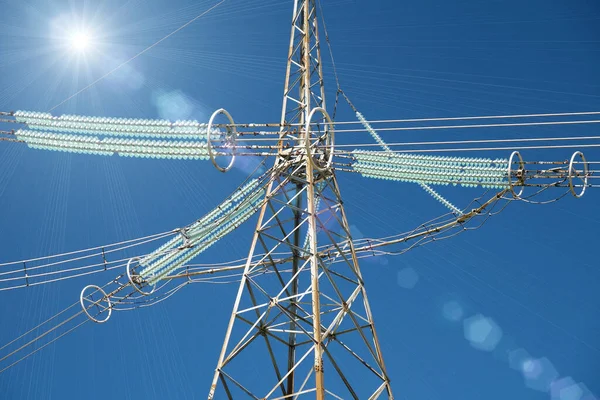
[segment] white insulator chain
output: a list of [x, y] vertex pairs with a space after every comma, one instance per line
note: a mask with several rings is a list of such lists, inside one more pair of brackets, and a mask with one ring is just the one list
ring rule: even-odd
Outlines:
[[[422, 181], [416, 181], [420, 186], [437, 200], [441, 202], [445, 206], [458, 215], [463, 215], [462, 211], [455, 206], [438, 193], [432, 188]], [[392, 154], [391, 150], [375, 130], [371, 126], [368, 122], [360, 112], [356, 111], [356, 115], [359, 120], [365, 128], [370, 134], [376, 142], [382, 146], [386, 153]]]
[[209, 160], [209, 155], [206, 142], [196, 141], [176, 141], [144, 140], [125, 138], [101, 138], [94, 136], [87, 136], [27, 130], [22, 129], [15, 132], [16, 138], [25, 142], [31, 148], [42, 150], [110, 156], [116, 154], [127, 157], [157, 158], [168, 159], [184, 159]]
[[391, 150], [378, 134], [371, 126], [361, 113], [357, 111], [356, 115], [359, 120], [365, 128], [375, 140], [386, 152], [391, 152]]
[[[16, 121], [27, 125], [28, 129], [20, 129], [14, 133], [17, 139], [26, 143], [31, 148], [44, 150], [109, 156], [115, 154], [130, 157], [205, 160], [210, 159], [218, 170], [225, 172], [232, 168], [234, 162], [237, 131], [231, 115], [223, 109], [219, 109], [211, 117], [208, 124], [191, 121], [178, 121], [172, 122], [167, 120], [96, 117], [70, 115], [54, 116], [48, 113], [24, 111], [17, 111], [12, 114]], [[220, 141], [219, 148], [224, 147], [231, 150], [231, 154], [224, 154], [231, 159], [226, 167], [221, 167], [216, 160], [216, 156], [222, 155], [214, 151], [213, 141]], [[213, 127], [213, 121], [218, 114], [224, 114], [229, 120], [225, 133], [218, 127]]]
[[131, 259], [127, 266], [127, 275], [130, 282], [137, 291], [144, 295], [148, 295], [153, 293], [158, 282], [167, 275], [180, 268], [199, 254], [203, 252], [252, 216], [259, 207], [266, 191], [258, 179], [253, 179], [229, 197], [216, 208], [205, 216], [189, 226], [180, 230], [179, 234], [153, 252], [141, 259], [137, 258]]
[[[71, 115], [54, 116], [48, 113], [23, 111], [16, 111], [13, 115], [17, 122], [24, 123], [31, 129], [49, 131], [64, 132], [112, 136], [145, 137], [183, 139], [206, 139], [208, 132], [208, 124], [195, 121], [178, 121], [172, 122], [168, 120], [95, 117]], [[212, 134], [220, 134], [219, 130], [213, 129]]]

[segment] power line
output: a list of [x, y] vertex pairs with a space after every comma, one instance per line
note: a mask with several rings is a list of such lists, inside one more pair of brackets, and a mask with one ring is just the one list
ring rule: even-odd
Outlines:
[[[593, 111], [589, 112], [578, 112], [556, 113], [530, 114], [497, 115], [475, 116], [451, 117], [422, 118], [408, 119], [371, 120], [366, 121], [371, 124], [384, 123], [405, 123], [422, 122], [445, 121], [477, 120], [486, 119], [507, 119], [526, 118], [549, 117], [574, 116], [595, 115], [600, 115], [600, 111]], [[346, 121], [338, 122], [336, 121], [335, 125], [356, 124], [360, 124], [360, 121]]]
[[[402, 146], [431, 145], [442, 145], [465, 144], [490, 143], [509, 143], [551, 141], [563, 141], [586, 140], [600, 140], [600, 136], [578, 136], [573, 137], [553, 137], [531, 138], [498, 139], [465, 140], [435, 141], [407, 142], [385, 143], [389, 146], [393, 146], [397, 147]], [[377, 144], [369, 143], [357, 143], [353, 144], [339, 144], [335, 147], [349, 147], [353, 146], [360, 147], [370, 147], [377, 146]]]
[[[505, 124], [500, 123], [494, 124], [479, 124], [457, 125], [426, 126], [406, 127], [397, 127], [379, 128], [378, 131], [406, 131], [427, 130], [450, 129], [490, 128], [497, 127], [513, 127], [536, 126], [561, 125], [593, 124], [600, 123], [600, 120], [581, 120], [579, 121], [562, 121], [540, 122], [509, 123]], [[336, 133], [365, 132], [365, 129], [345, 129], [343, 130], [336, 130]]]

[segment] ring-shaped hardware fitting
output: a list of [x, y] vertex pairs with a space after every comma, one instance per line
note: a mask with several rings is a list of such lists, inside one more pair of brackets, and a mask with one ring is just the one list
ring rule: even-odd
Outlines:
[[[325, 109], [321, 107], [317, 107], [312, 109], [310, 113], [306, 122], [305, 129], [305, 143], [306, 153], [309, 161], [316, 170], [320, 172], [324, 172], [330, 169], [332, 164], [334, 151], [334, 126], [332, 121], [329, 115]], [[328, 159], [324, 168], [320, 167], [314, 160], [312, 156], [311, 147], [311, 140], [310, 129], [311, 121], [313, 117], [316, 112], [321, 112], [325, 118], [326, 122], [330, 129], [326, 132], [327, 136], [327, 145], [329, 148], [329, 155]]]
[[[509, 159], [508, 164], [508, 181], [510, 190], [512, 194], [515, 199], [520, 199], [522, 194], [524, 190], [524, 186], [522, 186], [518, 192], [518, 194], [515, 190], [512, 178], [512, 167], [513, 161], [515, 156], [517, 156], [519, 161], [519, 170], [523, 173], [525, 168], [524, 167], [524, 162], [522, 157], [518, 151], [513, 151]], [[520, 180], [524, 181], [524, 176], [522, 176]]]
[[237, 129], [233, 120], [229, 112], [222, 108], [213, 113], [210, 118], [207, 128], [207, 147], [210, 159], [214, 166], [220, 171], [225, 173], [231, 169], [234, 163], [235, 159], [235, 153], [233, 152], [231, 160], [227, 166], [223, 167], [219, 166], [215, 158], [212, 146], [211, 140], [212, 130], [212, 126], [215, 118], [220, 114], [222, 114], [226, 116], [230, 122], [231, 128], [227, 127], [227, 131], [233, 139], [234, 151], [237, 138]]
[[[112, 304], [109, 297], [106, 293], [101, 287], [94, 285], [88, 285], [83, 288], [80, 295], [80, 304], [84, 312], [90, 320], [99, 324], [104, 323], [111, 317], [112, 313]], [[88, 310], [93, 306], [99, 306], [99, 302], [106, 301], [107, 305], [99, 314], [103, 313], [104, 311], [108, 310], [106, 317], [102, 319], [96, 318], [96, 316], [92, 316]], [[86, 306], [83, 299], [97, 292], [99, 292], [102, 294], [102, 298], [97, 301], [91, 300], [87, 301], [93, 304]], [[93, 291], [86, 295], [86, 292], [93, 289]]]
[[[588, 184], [589, 168], [588, 162], [582, 152], [576, 151], [572, 156], [569, 163], [568, 178], [569, 188], [574, 197], [581, 198], [584, 194], [586, 190]], [[580, 193], [576, 193], [575, 188], [573, 184], [573, 178], [576, 173], [579, 178], [580, 175], [575, 169], [573, 165], [577, 156], [580, 157], [583, 163], [583, 184]]]
[[132, 257], [128, 262], [126, 268], [126, 272], [128, 280], [132, 287], [139, 293], [145, 296], [147, 296], [153, 294], [156, 289], [156, 282], [155, 284], [151, 286], [152, 290], [148, 292], [143, 291], [140, 287], [140, 284], [133, 281], [131, 274], [131, 269], [132, 271], [131, 264], [132, 262], [141, 258], [139, 257]]

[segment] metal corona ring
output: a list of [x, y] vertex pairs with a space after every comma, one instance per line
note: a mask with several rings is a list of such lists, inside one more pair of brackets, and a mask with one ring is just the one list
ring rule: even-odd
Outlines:
[[[333, 158], [334, 148], [334, 126], [332, 121], [329, 115], [325, 109], [321, 107], [317, 107], [312, 109], [310, 113], [306, 122], [305, 130], [306, 134], [305, 144], [307, 156], [309, 161], [316, 170], [320, 172], [323, 172], [331, 168]], [[325, 118], [327, 123], [330, 128], [327, 138], [329, 149], [329, 157], [327, 161], [326, 166], [322, 168], [314, 162], [311, 151], [310, 130], [311, 121], [315, 113], [316, 112], [321, 112]]]
[[[94, 285], [88, 285], [83, 288], [80, 295], [80, 303], [83, 310], [89, 319], [99, 324], [104, 323], [109, 319], [112, 313], [112, 304], [109, 297], [106, 293], [101, 287]], [[109, 311], [104, 319], [99, 319], [91, 315], [88, 310], [91, 306], [86, 307], [84, 303], [84, 298], [88, 296], [84, 296], [85, 292], [92, 289], [95, 290], [88, 295], [90, 295], [96, 292], [100, 292], [103, 296], [100, 300], [96, 301], [91, 300], [90, 302], [97, 306], [101, 301], [107, 301], [107, 306], [105, 310]]]
[[[585, 157], [581, 151], [576, 151], [572, 156], [569, 163], [568, 178], [569, 188], [574, 197], [581, 198], [584, 194], [586, 190], [588, 183], [589, 170], [589, 166]], [[576, 156], [579, 156], [583, 163], [583, 175], [584, 175], [582, 188], [580, 193], [576, 193], [573, 183], [573, 177], [576, 172], [578, 177], [579, 175], [573, 166]]]
[[522, 157], [518, 151], [514, 151], [510, 156], [508, 163], [508, 181], [510, 190], [512, 194], [515, 199], [520, 199], [522, 194], [524, 190], [524, 186], [521, 186], [520, 190], [517, 194], [515, 191], [512, 179], [512, 166], [514, 157], [517, 156], [519, 160], [519, 168], [524, 171], [524, 162]]
[[131, 273], [131, 267], [130, 269], [131, 264], [134, 260], [138, 260], [141, 258], [139, 257], [132, 257], [128, 262], [126, 268], [126, 274], [129, 282], [136, 291], [145, 296], [147, 296], [153, 294], [156, 289], [156, 282], [153, 286], [152, 284], [152, 289], [150, 292], [146, 292], [142, 290], [141, 289], [138, 284], [137, 284], [132, 280]]
[[213, 122], [217, 115], [223, 114], [229, 119], [232, 129], [227, 128], [227, 131], [233, 133], [233, 142], [235, 146], [237, 135], [237, 129], [233, 120], [229, 112], [222, 108], [213, 113], [210, 118], [208, 123], [207, 130], [207, 147], [210, 159], [213, 164], [218, 170], [222, 172], [226, 172], [230, 170], [234, 164], [235, 158], [235, 154], [232, 154], [230, 163], [224, 168], [218, 165], [215, 158], [212, 147], [211, 139], [212, 129]]

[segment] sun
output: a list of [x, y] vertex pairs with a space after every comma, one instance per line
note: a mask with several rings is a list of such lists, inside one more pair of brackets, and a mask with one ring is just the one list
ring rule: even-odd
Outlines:
[[70, 36], [69, 40], [72, 49], [78, 52], [85, 52], [90, 47], [91, 41], [90, 35], [86, 32], [78, 31], [80, 32], [73, 32]]

